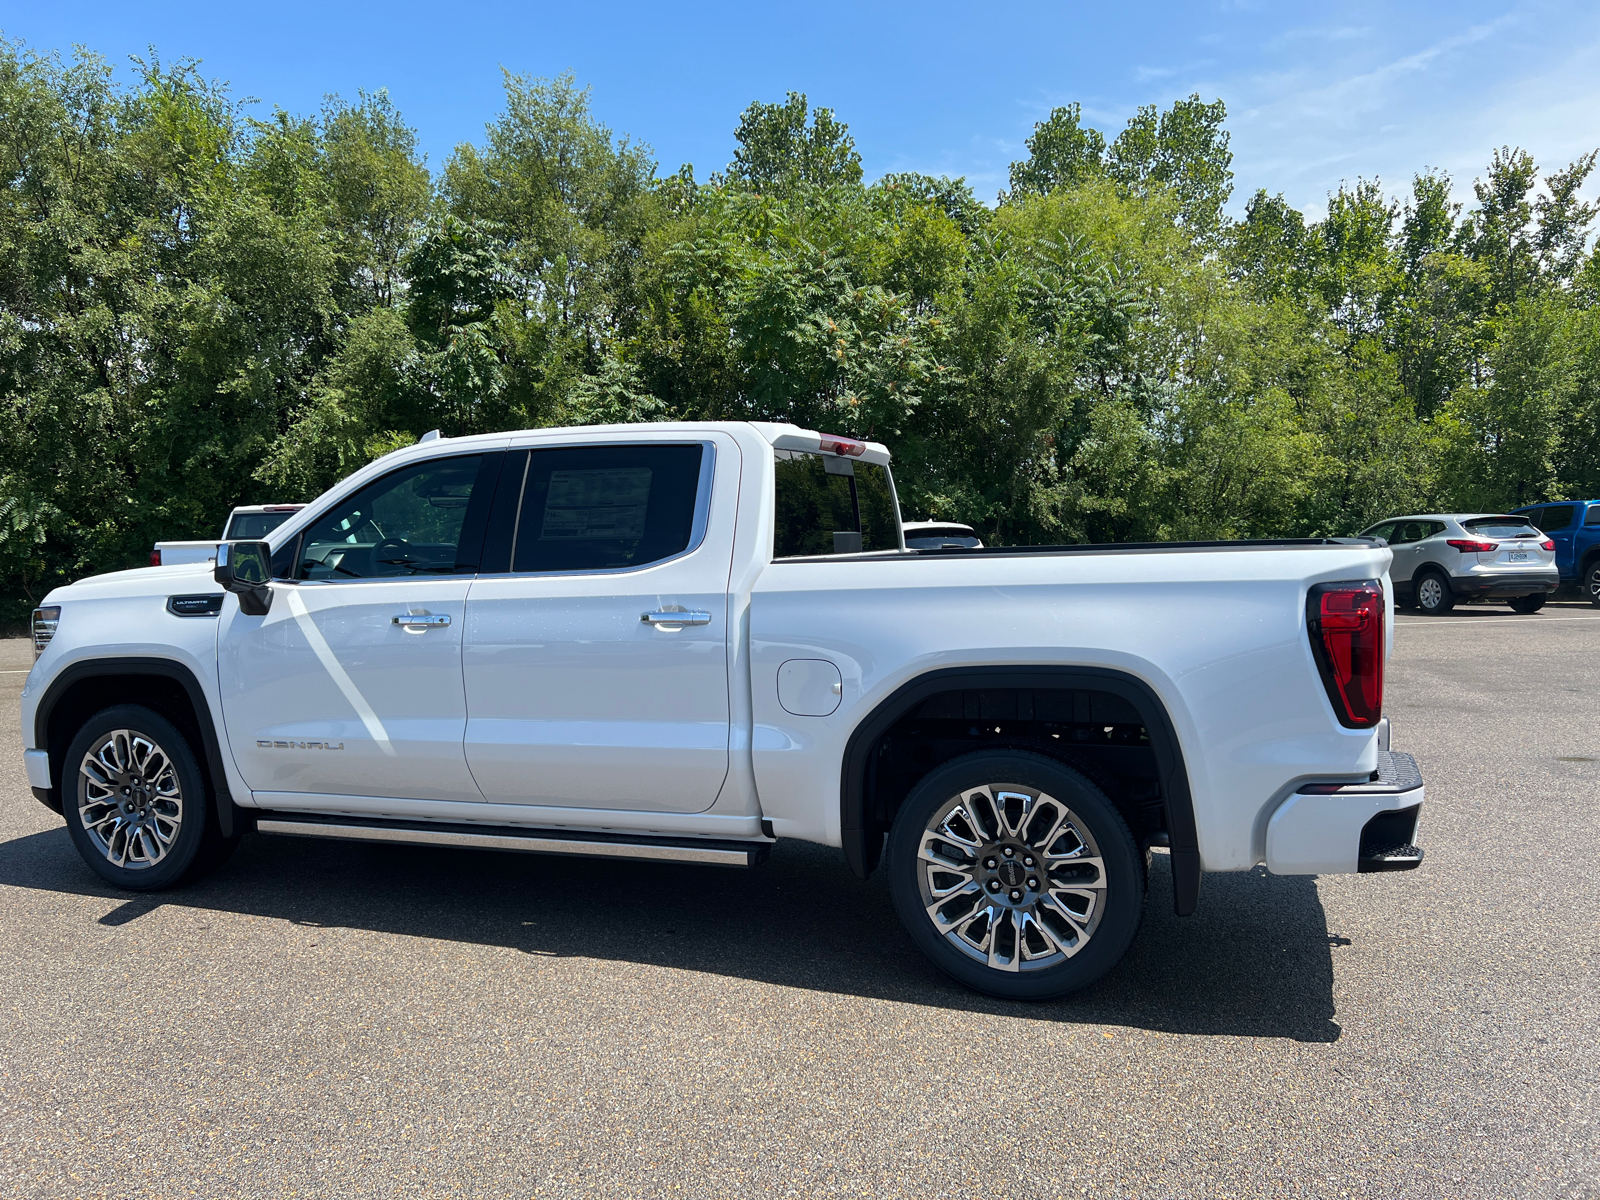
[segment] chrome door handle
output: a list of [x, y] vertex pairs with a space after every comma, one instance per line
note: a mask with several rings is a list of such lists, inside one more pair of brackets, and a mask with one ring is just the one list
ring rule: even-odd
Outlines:
[[409, 614], [395, 615], [392, 619], [393, 625], [409, 628], [424, 628], [449, 626], [452, 618], [447, 614]]
[[641, 614], [641, 622], [661, 626], [669, 625], [678, 626], [701, 626], [709, 624], [712, 619], [712, 614], [705, 611], [657, 611]]

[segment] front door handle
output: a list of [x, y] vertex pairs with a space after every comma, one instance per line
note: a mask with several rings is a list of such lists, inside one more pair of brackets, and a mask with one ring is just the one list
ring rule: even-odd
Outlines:
[[705, 611], [655, 611], [641, 614], [641, 622], [659, 626], [704, 626], [711, 622], [712, 614]]
[[451, 617], [447, 614], [408, 613], [392, 617], [392, 624], [410, 629], [424, 629], [434, 627], [443, 627], [451, 625]]

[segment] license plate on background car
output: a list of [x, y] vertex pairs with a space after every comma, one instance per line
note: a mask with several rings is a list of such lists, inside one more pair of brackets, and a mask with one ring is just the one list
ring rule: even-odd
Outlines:
[[1529, 552], [1518, 550], [1508, 551], [1507, 557], [1507, 561], [1512, 562], [1524, 562], [1529, 560]]

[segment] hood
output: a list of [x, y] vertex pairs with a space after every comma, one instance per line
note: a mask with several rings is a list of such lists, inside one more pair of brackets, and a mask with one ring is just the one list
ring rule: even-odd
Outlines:
[[212, 563], [206, 562], [156, 567], [143, 567], [89, 576], [51, 591], [42, 603], [53, 603], [77, 599], [127, 597], [221, 590], [214, 580]]

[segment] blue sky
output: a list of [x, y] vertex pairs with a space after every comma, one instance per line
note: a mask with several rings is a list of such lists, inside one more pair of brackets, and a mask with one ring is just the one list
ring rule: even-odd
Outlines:
[[324, 94], [387, 87], [437, 167], [462, 140], [477, 140], [500, 106], [500, 68], [541, 76], [571, 70], [593, 89], [593, 109], [610, 127], [651, 145], [664, 173], [692, 161], [701, 178], [730, 159], [738, 114], [752, 99], [779, 100], [792, 88], [849, 123], [870, 177], [895, 169], [965, 175], [983, 199], [992, 199], [1035, 123], [1055, 105], [1079, 100], [1088, 120], [1114, 135], [1138, 104], [1165, 104], [1192, 92], [1227, 101], [1235, 158], [1235, 211], [1254, 188], [1268, 187], [1315, 214], [1341, 180], [1377, 176], [1397, 194], [1424, 165], [1451, 171], [1462, 199], [1499, 144], [1522, 144], [1549, 171], [1600, 143], [1600, 4], [1555, 0], [1433, 3], [1258, 3], [1252, 0], [1044, 5], [765, 3], [711, 4], [383, 3], [85, 3], [0, 0], [0, 32], [46, 51], [84, 44], [120, 66], [152, 44], [165, 59], [193, 56], [242, 95], [298, 112], [316, 111]]

